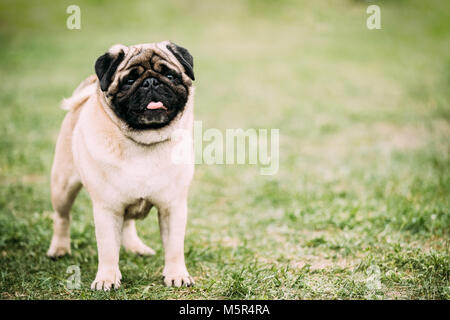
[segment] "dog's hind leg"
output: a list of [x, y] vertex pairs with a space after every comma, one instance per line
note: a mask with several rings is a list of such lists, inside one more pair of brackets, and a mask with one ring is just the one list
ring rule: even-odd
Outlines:
[[54, 258], [60, 257], [71, 253], [70, 244], [70, 225], [71, 219], [70, 210], [75, 199], [81, 187], [81, 183], [79, 181], [69, 177], [66, 181], [60, 181], [54, 188], [52, 185], [52, 201], [54, 210], [53, 219], [53, 234], [50, 246], [47, 252], [47, 256]]
[[72, 144], [71, 135], [73, 127], [76, 122], [77, 115], [70, 111], [64, 120], [57, 143], [51, 176], [51, 198], [54, 211], [53, 218], [53, 234], [50, 246], [46, 255], [52, 258], [56, 258], [70, 253], [70, 223], [71, 219], [70, 212], [73, 203], [82, 185], [74, 165], [71, 148]]
[[122, 245], [127, 251], [135, 253], [141, 255], [154, 255], [155, 251], [151, 248], [144, 244], [137, 234], [135, 223], [135, 219], [129, 219], [124, 221], [122, 232]]
[[141, 255], [154, 255], [155, 251], [151, 248], [144, 244], [142, 240], [138, 237], [135, 224], [135, 219], [142, 219], [146, 217], [152, 207], [151, 203], [143, 199], [139, 199], [138, 201], [128, 206], [125, 210], [124, 221], [122, 229], [121, 239], [121, 243], [125, 250], [131, 252]]

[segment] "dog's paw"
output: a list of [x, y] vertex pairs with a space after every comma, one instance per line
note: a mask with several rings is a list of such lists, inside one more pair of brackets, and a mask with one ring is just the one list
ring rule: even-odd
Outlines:
[[135, 242], [135, 243], [124, 245], [126, 251], [134, 253], [140, 255], [146, 256], [150, 256], [155, 254], [155, 252], [154, 250], [143, 243], [141, 242]]
[[101, 290], [108, 291], [112, 289], [117, 289], [120, 287], [121, 281], [122, 276], [120, 271], [117, 267], [116, 270], [102, 271], [99, 270], [95, 279], [92, 283], [91, 285], [91, 289], [94, 290]]
[[70, 246], [70, 242], [68, 243], [64, 243], [53, 241], [52, 242], [47, 252], [47, 256], [52, 259], [56, 259], [71, 253]]
[[164, 282], [167, 287], [178, 287], [185, 286], [189, 287], [194, 285], [195, 283], [194, 279], [188, 274], [186, 275], [168, 275], [164, 277]]
[[165, 285], [169, 287], [173, 287], [171, 286], [178, 287], [185, 286], [189, 287], [194, 285], [195, 283], [194, 279], [190, 276], [186, 268], [184, 267], [182, 268], [175, 268], [171, 271], [170, 268], [164, 268], [163, 274], [164, 280]]

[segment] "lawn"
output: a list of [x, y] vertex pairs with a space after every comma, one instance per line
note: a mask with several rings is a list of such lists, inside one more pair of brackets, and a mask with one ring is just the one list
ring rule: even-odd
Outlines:
[[[7, 299], [449, 299], [450, 163], [450, 9], [448, 1], [287, 1], [95, 1], [76, 1], [81, 9], [81, 30], [66, 29], [67, 7], [75, 1], [45, 1], [1, 0], [0, 5], [0, 210], [0, 298]], [[62, 98], [68, 97], [79, 82], [94, 72], [94, 61], [114, 43], [128, 44], [159, 41], [169, 39], [188, 48], [194, 57], [196, 94], [195, 115], [205, 128], [280, 129], [279, 170], [274, 176], [260, 175], [258, 165], [198, 165], [190, 192], [189, 215], [185, 246], [187, 266], [197, 285], [192, 288], [165, 288], [161, 277], [163, 257], [155, 208], [137, 227], [142, 239], [157, 251], [154, 257], [142, 257], [121, 251], [122, 288], [111, 292], [94, 292], [89, 289], [98, 265], [91, 205], [88, 194], [83, 190], [73, 207], [72, 255], [53, 261], [45, 256], [52, 235], [49, 177], [57, 134], [65, 112], [58, 107]], [[381, 7], [381, 30], [367, 30], [367, 5], [375, 3]], [[68, 266], [80, 266], [82, 289], [68, 290], [66, 284]]]

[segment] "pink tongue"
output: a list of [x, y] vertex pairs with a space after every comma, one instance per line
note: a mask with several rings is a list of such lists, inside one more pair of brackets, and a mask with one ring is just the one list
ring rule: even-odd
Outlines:
[[158, 109], [162, 109], [167, 110], [167, 109], [163, 104], [162, 102], [150, 102], [147, 106], [146, 108], [152, 110]]

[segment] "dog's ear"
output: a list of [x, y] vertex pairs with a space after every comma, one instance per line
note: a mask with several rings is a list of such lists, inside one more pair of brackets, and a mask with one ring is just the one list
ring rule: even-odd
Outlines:
[[124, 58], [125, 54], [123, 49], [124, 45], [115, 45], [107, 52], [98, 58], [95, 64], [95, 71], [98, 78], [100, 82], [100, 86], [102, 91], [106, 91], [111, 83], [113, 74], [114, 74], [118, 66]]
[[193, 80], [195, 80], [193, 69], [193, 58], [192, 56], [187, 49], [184, 48], [175, 44], [175, 43], [170, 42], [166, 47], [174, 55], [184, 68], [185, 69], [185, 73]]

